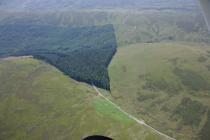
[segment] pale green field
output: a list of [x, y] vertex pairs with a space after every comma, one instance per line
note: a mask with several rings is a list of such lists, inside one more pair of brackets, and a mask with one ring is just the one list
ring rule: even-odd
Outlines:
[[177, 42], [178, 43], [154, 43], [136, 44], [121, 48], [120, 47], [109, 68], [109, 72], [111, 83], [111, 96], [108, 97], [111, 99], [127, 111], [139, 118], [143, 118], [149, 124], [150, 124], [159, 130], [166, 133], [175, 138], [186, 140], [199, 139], [198, 136], [202, 128], [207, 121], [207, 112], [210, 107], [210, 46], [205, 44]]
[[21, 59], [4, 61], [0, 61], [0, 139], [3, 140], [81, 140], [83, 137], [91, 135], [102, 135], [109, 136], [117, 140], [161, 140], [165, 139], [148, 129], [135, 123], [134, 121], [130, 119], [111, 105], [98, 96], [92, 87], [82, 83], [79, 83], [65, 76], [55, 68], [43, 62], [30, 58]]

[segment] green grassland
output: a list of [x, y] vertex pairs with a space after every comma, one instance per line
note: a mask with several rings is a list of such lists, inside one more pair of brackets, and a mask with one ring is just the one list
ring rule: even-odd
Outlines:
[[116, 119], [125, 123], [130, 123], [134, 120], [132, 120], [126, 115], [122, 112], [120, 112], [116, 107], [112, 107], [114, 106], [105, 100], [103, 99], [99, 99], [95, 101], [94, 100], [93, 104], [98, 112], [100, 112], [107, 116], [112, 117]]
[[92, 87], [86, 84], [77, 82], [64, 75], [55, 68], [41, 61], [30, 58], [23, 58], [25, 59], [0, 60], [0, 140], [46, 140], [50, 139], [57, 140], [62, 140], [66, 139], [79, 140], [86, 136], [93, 135], [104, 135], [109, 136], [117, 140], [139, 139], [152, 140], [162, 140], [166, 138], [160, 136], [146, 128], [137, 124], [119, 111], [113, 106], [98, 96]]
[[119, 48], [117, 53], [109, 67], [109, 71], [111, 87], [111, 95], [109, 98], [137, 117], [145, 119], [147, 123], [175, 138], [185, 140], [200, 139], [204, 140], [209, 139], [207, 130], [209, 130], [209, 117], [207, 117], [208, 111], [210, 108], [210, 73], [209, 69], [210, 59], [209, 55], [210, 53], [210, 47], [208, 44], [200, 43], [195, 43], [176, 42], [172, 43], [143, 43], [131, 45], [125, 47]]

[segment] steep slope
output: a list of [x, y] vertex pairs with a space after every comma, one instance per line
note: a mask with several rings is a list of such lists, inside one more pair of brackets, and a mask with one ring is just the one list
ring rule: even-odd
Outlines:
[[5, 139], [10, 140], [14, 139], [19, 140], [41, 140], [52, 139], [57, 140], [70, 139], [79, 140], [90, 135], [103, 135], [122, 140], [134, 139], [157, 140], [165, 139], [155, 133], [137, 124], [131, 120], [112, 105], [102, 99], [101, 97], [97, 96], [92, 87], [75, 81], [69, 78], [53, 67], [43, 62], [29, 58], [8, 58], [10, 59], [0, 60], [0, 139]]
[[209, 139], [208, 135], [209, 125], [209, 115], [208, 110], [210, 110], [210, 46], [204, 44], [178, 43], [165, 43], [139, 44], [133, 45], [119, 49], [110, 66], [109, 71], [111, 86], [111, 93], [113, 101], [118, 104], [126, 110], [137, 117], [145, 119], [147, 123], [177, 139], [185, 140], [200, 139], [205, 140]]

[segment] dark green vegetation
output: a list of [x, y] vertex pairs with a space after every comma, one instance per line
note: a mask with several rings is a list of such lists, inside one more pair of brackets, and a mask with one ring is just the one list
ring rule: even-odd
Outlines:
[[160, 136], [146, 128], [137, 124], [126, 116], [112, 105], [96, 95], [95, 90], [89, 85], [77, 82], [64, 75], [54, 67], [41, 61], [36, 60], [29, 58], [16, 58], [12, 60], [0, 60], [0, 139], [3, 140], [69, 140], [80, 140], [85, 137], [92, 135], [102, 135], [110, 137], [117, 140], [131, 140], [135, 139], [148, 140], [164, 140], [164, 137]]
[[204, 62], [208, 60], [209, 59], [203, 56], [200, 56], [198, 59], [199, 62]]
[[109, 83], [109, 79], [107, 69], [108, 65], [116, 51], [117, 46], [114, 31], [112, 25], [101, 26], [85, 27], [76, 28], [62, 27], [49, 26], [33, 25], [23, 25], [13, 24], [11, 25], [4, 25], [0, 26], [0, 56], [3, 57], [11, 56], [32, 55], [36, 58], [38, 58], [46, 61], [60, 69], [64, 73], [79, 81], [86, 82], [108, 90], [110, 89]]
[[201, 130], [199, 134], [201, 138], [201, 140], [208, 140], [210, 137], [210, 132], [209, 134], [210, 126], [210, 111], [209, 109], [207, 116], [207, 120], [204, 126]]
[[[210, 63], [210, 58], [206, 57], [209, 54], [210, 48], [209, 44], [197, 43], [176, 42], [174, 43], [146, 43], [130, 45], [126, 47], [120, 47], [111, 64], [110, 63], [109, 71], [111, 87], [111, 95], [106, 95], [128, 112], [139, 118], [143, 118], [146, 122], [155, 128], [179, 140], [209, 140], [209, 119], [207, 119], [207, 113], [210, 108], [210, 72], [207, 67]], [[206, 56], [204, 61], [198, 61], [202, 56]]]
[[162, 90], [173, 94], [174, 93], [176, 93], [180, 91], [181, 89], [181, 87], [175, 85], [169, 81], [168, 81], [163, 78], [157, 79], [153, 79], [153, 77], [151, 76], [146, 76], [146, 80], [145, 78], [146, 81], [145, 86], [144, 84], [143, 89], [147, 90], [160, 91]]
[[210, 65], [208, 65], [206, 66], [209, 71], [210, 71]]
[[198, 91], [201, 90], [206, 90], [210, 89], [210, 85], [208, 83], [205, 78], [204, 78], [199, 74], [193, 71], [189, 70], [182, 70], [178, 68], [177, 67], [174, 71], [175, 74], [179, 77], [183, 84], [185, 86], [190, 90]]
[[152, 100], [156, 98], [158, 96], [155, 94], [150, 94], [146, 93], [148, 94], [140, 94], [139, 98], [138, 96], [138, 101], [141, 101], [139, 102], [147, 100]]
[[181, 120], [184, 121], [180, 123], [183, 123], [185, 125], [198, 126], [201, 121], [202, 118], [204, 113], [206, 112], [206, 108], [199, 102], [195, 101], [193, 101], [189, 98], [183, 98], [180, 105], [178, 105], [178, 106], [175, 110], [173, 115], [178, 115], [179, 117], [177, 118], [181, 117]]

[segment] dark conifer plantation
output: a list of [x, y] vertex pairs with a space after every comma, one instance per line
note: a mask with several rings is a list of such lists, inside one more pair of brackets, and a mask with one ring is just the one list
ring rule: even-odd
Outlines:
[[114, 31], [113, 25], [98, 26], [86, 27], [75, 28], [63, 27], [43, 26], [35, 25], [22, 25], [14, 24], [12, 25], [4, 25], [0, 26], [0, 56], [2, 57], [13, 56], [32, 55], [36, 58], [43, 60], [55, 66], [64, 73], [77, 80], [98, 86], [105, 89], [110, 90], [109, 79], [107, 68], [112, 58], [116, 51], [117, 46]]

